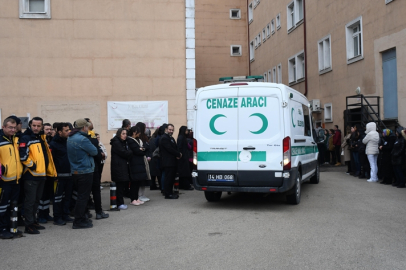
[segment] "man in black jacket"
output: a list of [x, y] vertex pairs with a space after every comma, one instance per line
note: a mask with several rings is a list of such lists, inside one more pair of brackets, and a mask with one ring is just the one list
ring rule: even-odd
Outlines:
[[73, 188], [73, 183], [70, 165], [67, 152], [67, 139], [70, 131], [68, 123], [60, 123], [57, 127], [57, 133], [53, 139], [50, 143], [50, 147], [51, 151], [54, 161], [57, 172], [57, 186], [55, 194], [53, 208], [54, 220], [54, 224], [60, 226], [64, 225], [68, 222], [73, 222], [73, 219], [69, 217], [69, 206]]
[[178, 195], [173, 194], [173, 186], [177, 169], [177, 159], [180, 159], [183, 155], [178, 151], [176, 142], [172, 136], [174, 131], [174, 125], [168, 123], [168, 128], [166, 133], [161, 136], [159, 147], [160, 145], [160, 153], [162, 161], [162, 166], [164, 169], [165, 174], [164, 189], [165, 199], [178, 199]]

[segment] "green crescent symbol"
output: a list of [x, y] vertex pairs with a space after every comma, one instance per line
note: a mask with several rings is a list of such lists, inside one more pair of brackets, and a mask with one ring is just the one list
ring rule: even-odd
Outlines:
[[295, 129], [296, 125], [295, 127], [293, 116], [294, 109], [293, 107], [291, 112], [292, 124]]
[[249, 131], [254, 134], [259, 134], [264, 133], [268, 126], [268, 121], [266, 117], [262, 114], [258, 113], [253, 113], [255, 114], [250, 115], [250, 117], [255, 116], [259, 117], [262, 121], [263, 123], [263, 125], [260, 130], [253, 132], [255, 131]]
[[210, 121], [210, 128], [213, 133], [217, 135], [221, 135], [226, 133], [228, 131], [223, 132], [219, 132], [218, 129], [217, 131], [214, 125], [215, 122], [218, 118], [223, 117], [227, 118], [226, 116], [221, 114], [216, 114], [218, 115], [213, 116], [211, 120]]

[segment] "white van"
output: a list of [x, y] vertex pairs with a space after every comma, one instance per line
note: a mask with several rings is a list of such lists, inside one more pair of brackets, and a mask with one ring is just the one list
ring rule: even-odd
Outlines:
[[313, 137], [311, 110], [308, 101], [305, 96], [293, 89], [281, 84], [257, 82], [234, 82], [201, 88], [196, 93], [194, 139], [194, 162], [198, 167], [193, 173], [193, 178], [195, 189], [205, 191], [205, 196], [208, 201], [219, 201], [223, 192], [285, 193], [289, 204], [299, 204], [301, 196], [301, 184], [306, 181], [317, 184], [319, 180], [318, 149]]

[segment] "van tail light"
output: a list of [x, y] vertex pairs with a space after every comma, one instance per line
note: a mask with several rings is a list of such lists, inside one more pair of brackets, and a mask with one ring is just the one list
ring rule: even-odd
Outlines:
[[291, 141], [290, 137], [285, 137], [283, 140], [283, 170], [290, 170], [291, 168]]
[[193, 169], [196, 170], [197, 168], [197, 140], [195, 139], [193, 139], [193, 166], [194, 164]]

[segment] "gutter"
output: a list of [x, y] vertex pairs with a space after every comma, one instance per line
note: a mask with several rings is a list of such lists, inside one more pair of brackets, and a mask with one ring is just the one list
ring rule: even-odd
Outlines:
[[304, 0], [303, 1], [303, 15], [304, 19], [303, 23], [304, 31], [304, 48], [305, 66], [305, 91], [304, 96], [308, 97], [307, 96], [308, 92], [308, 87], [307, 64], [308, 63], [307, 58], [307, 42], [306, 25], [306, 4], [305, 6], [306, 1]]
[[247, 14], [246, 12], [247, 16], [247, 33], [248, 39], [247, 37], [248, 45], [248, 76], [251, 76], [251, 69], [250, 52], [250, 43], [249, 32], [250, 34], [249, 27], [250, 27], [249, 20], [249, 0], [247, 0], [247, 10], [246, 8]]

